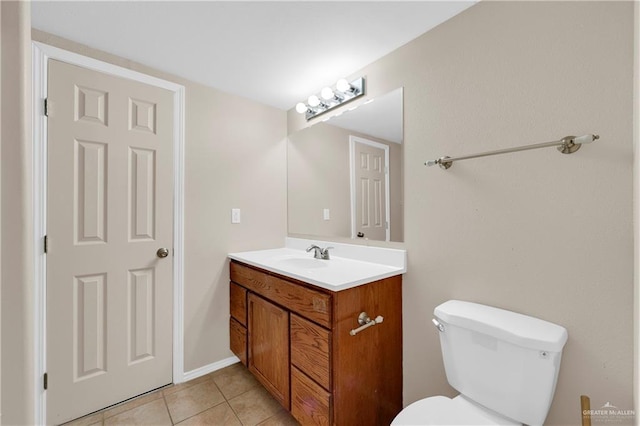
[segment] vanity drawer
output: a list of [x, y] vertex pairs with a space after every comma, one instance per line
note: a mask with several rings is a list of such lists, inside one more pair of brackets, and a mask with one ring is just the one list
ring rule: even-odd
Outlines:
[[236, 355], [245, 366], [247, 366], [247, 332], [246, 328], [233, 318], [230, 318], [230, 348], [232, 352]]
[[291, 366], [291, 413], [298, 422], [303, 425], [330, 425], [330, 405], [331, 397], [329, 393], [295, 367]]
[[230, 284], [230, 315], [234, 318], [240, 323], [246, 327], [247, 309], [246, 303], [247, 299], [247, 290], [244, 288], [232, 282]]
[[330, 332], [321, 327], [294, 314], [291, 314], [290, 321], [291, 357], [291, 363], [300, 369], [319, 384], [326, 389], [330, 389], [330, 364], [329, 351]]
[[236, 262], [231, 262], [230, 266], [231, 280], [262, 296], [296, 313], [319, 324], [329, 328], [331, 319], [331, 296], [326, 294], [280, 278], [243, 265]]

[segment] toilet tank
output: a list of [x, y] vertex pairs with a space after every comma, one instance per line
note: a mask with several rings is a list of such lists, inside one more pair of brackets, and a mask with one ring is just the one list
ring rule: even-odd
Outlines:
[[444, 363], [448, 382], [464, 396], [504, 416], [529, 425], [543, 425], [552, 401], [560, 367], [562, 351], [568, 335], [564, 327], [539, 319], [505, 310], [479, 304], [455, 300], [450, 300], [435, 308], [434, 313], [437, 320], [442, 326], [439, 334]]

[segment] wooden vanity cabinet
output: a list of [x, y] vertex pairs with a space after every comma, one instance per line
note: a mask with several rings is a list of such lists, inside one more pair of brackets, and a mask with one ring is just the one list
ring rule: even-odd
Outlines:
[[[303, 425], [388, 425], [402, 408], [402, 279], [400, 275], [336, 292], [314, 286], [232, 260], [230, 267], [231, 349], [275, 398]], [[381, 314], [384, 318], [383, 323], [366, 329], [353, 336], [350, 331], [358, 327], [357, 317], [364, 310], [372, 319]]]

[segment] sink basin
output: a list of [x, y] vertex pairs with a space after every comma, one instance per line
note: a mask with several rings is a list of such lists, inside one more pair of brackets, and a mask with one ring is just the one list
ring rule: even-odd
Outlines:
[[[303, 242], [300, 249], [288, 247], [235, 253], [228, 254], [231, 259], [332, 291], [340, 291], [381, 279], [405, 273], [405, 252], [398, 250], [344, 245], [338, 246], [347, 254], [364, 250], [366, 254], [365, 259], [351, 258], [339, 255], [339, 248], [330, 260], [315, 259], [312, 254], [304, 250], [313, 242]], [[389, 259], [394, 260], [389, 264]]]
[[304, 269], [311, 269], [326, 268], [328, 265], [326, 260], [321, 260], [313, 258], [289, 257], [279, 259], [276, 263], [281, 266], [284, 267]]

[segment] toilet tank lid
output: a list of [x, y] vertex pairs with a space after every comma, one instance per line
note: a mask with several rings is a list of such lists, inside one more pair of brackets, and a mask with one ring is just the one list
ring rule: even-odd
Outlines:
[[446, 333], [446, 324], [455, 325], [459, 327], [482, 333], [513, 344], [532, 349], [554, 352], [561, 352], [568, 337], [567, 330], [563, 327], [553, 323], [525, 315], [502, 309], [470, 302], [455, 300], [450, 300], [434, 308], [434, 315], [445, 324]]

